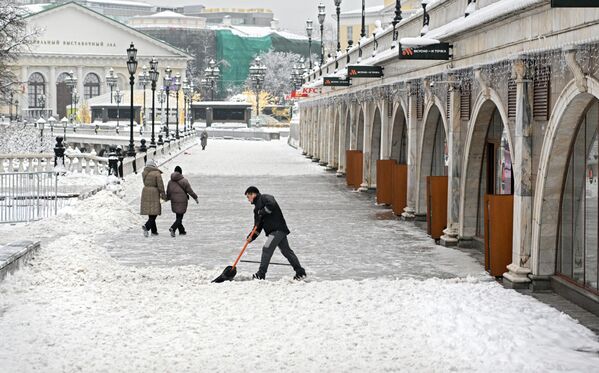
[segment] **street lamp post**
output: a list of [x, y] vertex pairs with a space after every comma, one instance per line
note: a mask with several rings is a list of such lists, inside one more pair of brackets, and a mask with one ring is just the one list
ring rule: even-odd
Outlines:
[[309, 68], [311, 72], [313, 66], [312, 63], [311, 44], [312, 40], [313, 26], [313, 21], [311, 20], [307, 20], [306, 23], [306, 33], [308, 37], [309, 53]]
[[324, 43], [324, 22], [326, 17], [325, 6], [322, 2], [318, 5], [318, 19], [320, 26], [321, 51], [320, 62], [320, 64], [321, 68], [324, 63], [324, 56], [325, 52]]
[[337, 54], [335, 64], [335, 69], [338, 69], [339, 64], [338, 63], [338, 58], [341, 52], [340, 33], [340, 7], [342, 3], [342, 0], [335, 0], [334, 2], [336, 7], [337, 23]]
[[189, 112], [188, 111], [188, 103], [190, 92], [190, 87], [187, 79], [185, 77], [182, 82], [182, 86], [184, 101], [184, 122], [183, 133], [184, 137], [186, 135], [188, 116]]
[[117, 87], [117, 82], [118, 80], [116, 76], [114, 75], [114, 71], [111, 67], [105, 78], [107, 84], [110, 88], [110, 95], [111, 105], [113, 102], [113, 90], [116, 85]]
[[366, 33], [365, 16], [365, 0], [362, 0], [361, 19], [361, 35], [360, 33], [361, 39], [366, 37]]
[[260, 112], [259, 109], [259, 95], [266, 72], [266, 66], [262, 64], [260, 57], [256, 57], [253, 64], [250, 68], [250, 77], [254, 84], [256, 91], [256, 100], [257, 120], [259, 117]]
[[165, 70], [165, 75], [163, 79], [164, 87], [166, 95], [165, 94], [166, 106], [166, 137], [165, 142], [170, 144], [170, 138], [169, 117], [169, 113], [170, 105], [169, 107], [170, 91], [170, 87], [172, 83], [173, 77], [171, 76], [172, 72], [171, 68], [167, 66]]
[[395, 48], [397, 43], [398, 37], [398, 33], [396, 29], [397, 25], [401, 22], [402, 18], [401, 5], [401, 0], [396, 0], [395, 11], [395, 16], [392, 22], [393, 28], [393, 42], [391, 48]]
[[127, 155], [133, 157], [134, 157], [136, 153], [134, 145], [133, 132], [134, 103], [134, 93], [135, 75], [137, 68], [138, 63], [136, 59], [137, 51], [132, 42], [130, 46], [127, 50], [128, 61], [127, 62], [127, 66], [130, 76], [130, 88], [131, 92], [130, 105], [130, 138], [128, 151]]
[[180, 139], [179, 130], [179, 93], [181, 86], [181, 74], [177, 73], [173, 82], [173, 88], [175, 89], [176, 95], [176, 126], [175, 137], [178, 141]]
[[151, 82], [152, 98], [152, 130], [151, 137], [150, 148], [156, 148], [155, 135], [155, 98], [156, 84], [159, 76], [158, 67], [158, 62], [154, 57], [150, 62], [150, 66], [149, 77]]
[[71, 100], [70, 104], [70, 108], [71, 112], [69, 116], [69, 117], [72, 121], [73, 102], [73, 98], [74, 88], [76, 87], [77, 83], [77, 77], [75, 77], [73, 71], [70, 71], [67, 76], [64, 80], [65, 85], [70, 89], [70, 100]]
[[[73, 91], [72, 102], [74, 104], [75, 108], [71, 107], [71, 118], [75, 120], [75, 124], [76, 123], [77, 115], [77, 106], [80, 99], [77, 89], [74, 89]], [[73, 126], [73, 129], [75, 133], [75, 126]]]
[[220, 70], [217, 63], [212, 59], [211, 59], [208, 67], [204, 70], [205, 74], [204, 73], [205, 83], [206, 87], [211, 89], [211, 101], [214, 101], [214, 96], [216, 84], [220, 77]]
[[146, 124], [147, 124], [146, 117], [146, 87], [149, 82], [150, 84], [150, 79], [147, 66], [144, 65], [142, 68], [142, 73], [141, 71], [138, 75], [138, 80], [143, 90], [143, 126], [145, 132]]
[[38, 102], [41, 107], [40, 118], [44, 118], [44, 111], [46, 100], [46, 96], [42, 94], [42, 95], [39, 96], [38, 101]]
[[119, 130], [120, 122], [119, 124], [120, 118], [120, 104], [122, 100], [123, 96], [118, 86], [116, 90], [114, 93], [114, 101], [116, 102], [117, 106], [117, 118], [116, 133], [119, 134]]

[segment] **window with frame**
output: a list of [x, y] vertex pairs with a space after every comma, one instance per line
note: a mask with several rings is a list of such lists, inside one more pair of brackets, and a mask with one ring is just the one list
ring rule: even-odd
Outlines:
[[45, 93], [45, 80], [42, 74], [36, 72], [32, 74], [29, 78], [28, 83], [28, 99], [30, 108], [39, 108], [43, 107], [41, 98]]
[[84, 99], [86, 100], [100, 95], [100, 80], [98, 76], [94, 73], [90, 73], [86, 75], [84, 82]]

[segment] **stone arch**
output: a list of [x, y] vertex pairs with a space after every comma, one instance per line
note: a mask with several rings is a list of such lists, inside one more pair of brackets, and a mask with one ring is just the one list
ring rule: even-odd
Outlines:
[[342, 105], [334, 110], [334, 119], [333, 142], [332, 166], [339, 169], [340, 159], [340, 153], [342, 145], [340, 139], [340, 135], [342, 132]]
[[420, 138], [418, 175], [417, 179], [418, 187], [416, 210], [416, 214], [424, 214], [426, 209], [426, 180], [427, 176], [435, 176], [436, 173], [432, 167], [439, 163], [434, 161], [439, 157], [439, 151], [445, 151], [445, 149], [437, 149], [440, 147], [435, 145], [436, 141], [443, 140], [446, 147], [447, 141], [447, 121], [443, 104], [436, 96], [428, 104], [423, 119], [424, 129]]
[[408, 142], [407, 133], [407, 117], [405, 107], [402, 101], [395, 104], [392, 120], [391, 133], [389, 137], [390, 145], [389, 147], [390, 151], [390, 159], [394, 160], [401, 164], [407, 164], [407, 146]]
[[582, 115], [593, 100], [599, 99], [599, 81], [590, 77], [586, 78], [588, 88], [586, 92], [581, 92], [578, 88], [575, 80], [570, 81], [561, 92], [551, 114], [543, 142], [535, 185], [532, 218], [531, 269], [534, 275], [551, 275], [555, 273], [556, 263], [557, 237], [560, 215], [555, 212], [561, 210], [561, 200], [563, 185], [563, 180], [566, 170], [573, 138], [575, 135]]
[[365, 119], [366, 121], [364, 108], [361, 104], [358, 107], [358, 114], [356, 118], [356, 122], [355, 126], [356, 130], [356, 150], [360, 150], [360, 151], [364, 152], [364, 141]]
[[478, 200], [480, 177], [480, 163], [483, 159], [484, 144], [491, 119], [496, 109], [503, 123], [507, 130], [508, 144], [513, 158], [514, 153], [513, 142], [511, 136], [507, 114], [499, 96], [496, 91], [490, 89], [491, 93], [487, 98], [482, 93], [477, 96], [469, 125], [464, 150], [462, 164], [462, 173], [460, 183], [460, 208], [459, 233], [460, 237], [473, 237], [476, 233]]

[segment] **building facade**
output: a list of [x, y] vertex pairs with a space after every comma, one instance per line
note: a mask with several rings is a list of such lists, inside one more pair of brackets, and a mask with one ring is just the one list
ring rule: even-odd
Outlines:
[[[182, 51], [83, 6], [77, 3], [66, 3], [26, 17], [28, 30], [38, 29], [41, 33], [29, 51], [20, 54], [18, 60], [10, 67], [19, 80], [15, 83], [14, 100], [20, 102], [17, 108], [19, 116], [25, 118], [38, 119], [42, 112], [62, 118], [66, 115], [74, 96], [65, 82], [71, 71], [77, 80], [74, 90], [79, 98], [79, 104], [101, 95], [106, 95], [106, 100], [110, 101], [111, 88], [106, 84], [106, 77], [112, 68], [117, 79], [118, 88], [122, 91], [129, 90], [129, 74], [127, 68], [127, 49], [132, 42], [138, 50], [138, 73], [154, 57], [158, 60], [161, 74], [167, 66], [172, 67], [173, 75], [179, 73], [185, 76], [187, 62], [192, 58]], [[15, 108], [1, 107], [0, 111], [6, 115]]]
[[[347, 76], [347, 65], [356, 64], [361, 54], [360, 65], [383, 66], [384, 78], [353, 78], [350, 87], [322, 88], [323, 78], [318, 72], [311, 72], [305, 87], [322, 93], [301, 102], [300, 145], [308, 157], [348, 178], [348, 183], [361, 190], [376, 189], [378, 202], [389, 204], [397, 214], [408, 220], [427, 220], [427, 231], [442, 244], [481, 248], [485, 254], [485, 265], [489, 272], [513, 287], [530, 287], [534, 290], [551, 288], [599, 314], [598, 168], [599, 84], [599, 44], [595, 41], [599, 31], [599, 8], [552, 8], [549, 2], [540, 0], [515, 1], [507, 0], [478, 1], [473, 12], [465, 17], [467, 0], [435, 1], [428, 9], [430, 24], [426, 38], [448, 43], [453, 46], [450, 60], [418, 60], [400, 59], [404, 54], [393, 41], [390, 29], [360, 49], [354, 48], [340, 58], [337, 72], [334, 61], [322, 67], [324, 76]], [[419, 37], [424, 22], [421, 9], [398, 26], [401, 37]]]

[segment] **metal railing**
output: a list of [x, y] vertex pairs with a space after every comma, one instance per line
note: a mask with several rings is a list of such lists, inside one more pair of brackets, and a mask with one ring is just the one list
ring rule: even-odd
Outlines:
[[22, 173], [0, 173], [0, 223], [11, 223], [35, 221], [53, 215], [68, 202], [68, 198], [61, 198], [58, 194], [58, 183], [57, 174], [53, 172], [26, 172]]

